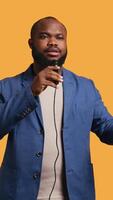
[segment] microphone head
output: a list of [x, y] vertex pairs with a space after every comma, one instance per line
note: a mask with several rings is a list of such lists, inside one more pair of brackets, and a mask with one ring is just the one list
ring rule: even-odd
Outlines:
[[53, 65], [51, 66], [59, 66], [58, 60], [53, 60], [51, 64]]

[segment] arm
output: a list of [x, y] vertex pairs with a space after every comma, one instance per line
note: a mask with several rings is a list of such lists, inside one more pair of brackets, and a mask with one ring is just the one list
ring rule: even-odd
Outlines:
[[[38, 106], [39, 104], [38, 97], [37, 100], [34, 96], [36, 95], [37, 97], [42, 91], [42, 86], [44, 86], [46, 88], [48, 85], [55, 88], [58, 86], [53, 82], [56, 81], [62, 81], [60, 76], [57, 71], [56, 73], [54, 70], [58, 71], [58, 67], [54, 66], [47, 66], [49, 67], [45, 68], [38, 73], [37, 72], [37, 76], [35, 76], [31, 86], [25, 87], [27, 88], [22, 88], [18, 93], [12, 96], [10, 95], [12, 94], [6, 95], [8, 93], [11, 93], [11, 87], [8, 87], [9, 86], [9, 82], [7, 83], [8, 85], [4, 88], [2, 84], [2, 82], [0, 82], [0, 139], [2, 139], [2, 137], [13, 129], [18, 122], [24, 118]], [[14, 82], [13, 83], [13, 84], [17, 84], [17, 91], [18, 89], [18, 83]], [[16, 88], [15, 86], [13, 90], [16, 92]], [[4, 85], [4, 80], [3, 83]]]
[[[109, 144], [113, 144], [113, 118], [104, 105], [104, 103], [103, 103], [100, 95], [98, 90], [95, 88], [96, 103], [95, 104], [93, 120], [91, 131], [95, 133], [99, 137], [102, 142]], [[93, 86], [95, 87], [94, 84]]]

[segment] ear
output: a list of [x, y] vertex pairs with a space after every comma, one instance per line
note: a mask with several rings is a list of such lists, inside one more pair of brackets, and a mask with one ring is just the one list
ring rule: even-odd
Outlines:
[[29, 47], [32, 49], [32, 46], [33, 42], [31, 38], [28, 40]]

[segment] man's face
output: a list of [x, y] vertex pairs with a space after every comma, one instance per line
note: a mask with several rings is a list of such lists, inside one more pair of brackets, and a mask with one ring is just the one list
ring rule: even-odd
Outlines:
[[32, 55], [35, 61], [41, 65], [51, 65], [52, 61], [58, 61], [58, 64], [62, 65], [64, 62], [66, 58], [67, 54], [66, 33], [66, 31], [62, 24], [61, 23], [55, 20], [45, 20], [39, 24], [36, 31], [35, 32], [32, 39], [30, 39], [31, 47], [32, 49]]

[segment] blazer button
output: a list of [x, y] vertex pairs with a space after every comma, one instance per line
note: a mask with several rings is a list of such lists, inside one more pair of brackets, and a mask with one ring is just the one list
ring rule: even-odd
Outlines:
[[40, 172], [35, 172], [33, 175], [33, 177], [35, 180], [40, 177]]
[[42, 152], [37, 152], [39, 153], [36, 153], [37, 158], [38, 157], [42, 156]]

